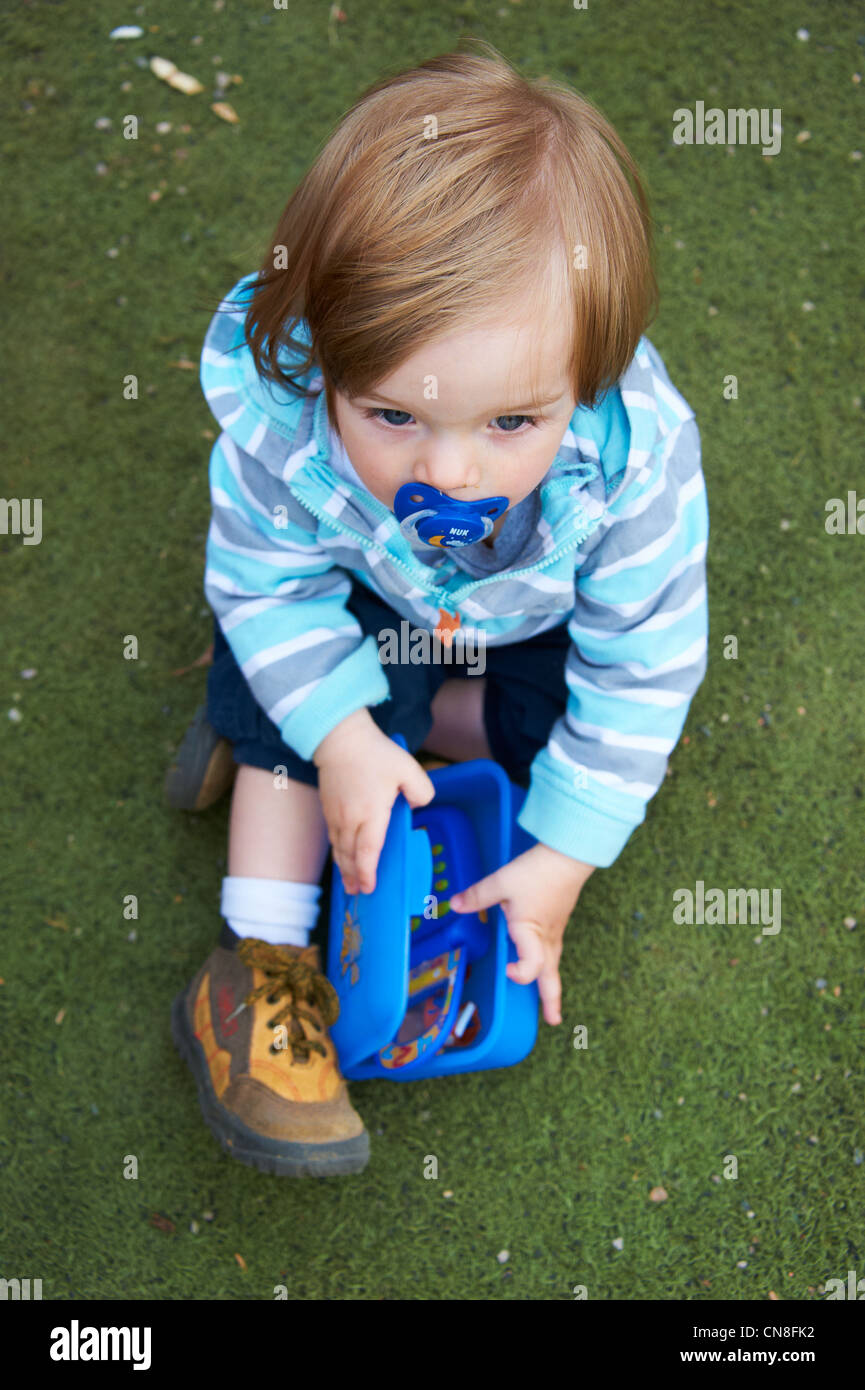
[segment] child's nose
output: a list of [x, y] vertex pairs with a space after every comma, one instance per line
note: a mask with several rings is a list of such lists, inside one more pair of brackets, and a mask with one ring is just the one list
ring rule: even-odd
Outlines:
[[472, 495], [477, 495], [481, 480], [479, 468], [463, 454], [432, 460], [424, 460], [416, 468], [413, 476], [416, 481], [425, 483], [450, 496], [459, 495], [459, 500], [471, 500]]

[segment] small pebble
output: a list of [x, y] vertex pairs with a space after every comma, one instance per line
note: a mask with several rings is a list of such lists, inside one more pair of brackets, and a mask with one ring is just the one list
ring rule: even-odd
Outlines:
[[452, 1190], [445, 1190], [442, 1194], [444, 1198], [448, 1199], [452, 1198], [454, 1194]]
[[31, 679], [37, 675], [37, 668], [26, 668], [19, 673], [23, 679]]
[[137, 938], [137, 932], [134, 928], [128, 934], [127, 938], [130, 942], [134, 942]]
[[653, 1112], [654, 1117], [661, 1120], [663, 1112], [659, 1109], [655, 1109]]
[[795, 1082], [791, 1087], [791, 1093], [796, 1093], [800, 1092], [802, 1088], [800, 1082]]
[[510, 1257], [509, 1255], [509, 1251], [503, 1250], [498, 1253], [497, 1257], [497, 1261], [501, 1264], [505, 1264]]
[[817, 989], [825, 989], [827, 985], [827, 981], [822, 978], [818, 978], [815, 983]]
[[617, 1238], [612, 1241], [612, 1247], [619, 1251], [623, 1250], [624, 1242], [623, 1238]]
[[799, 28], [796, 32], [796, 37], [801, 41], [808, 41], [810, 35], [808, 30], [804, 28]]
[[126, 40], [139, 38], [143, 36], [144, 30], [138, 26], [119, 26], [110, 32], [109, 39], [114, 40]]
[[809, 1135], [807, 1142], [813, 1146], [819, 1143], [818, 1136], [814, 1135]]
[[167, 134], [172, 130], [172, 126], [171, 122], [163, 121], [158, 123], [155, 128], [158, 134]]
[[721, 1178], [720, 1175], [713, 1174], [710, 1179], [717, 1184], [721, 1182]]
[[199, 1233], [200, 1227], [198, 1221], [192, 1220], [189, 1225], [189, 1229], [192, 1234], [195, 1235]]
[[741, 1269], [747, 1268], [747, 1261], [742, 1260], [737, 1262], [737, 1267]]
[[863, 1162], [863, 1152], [861, 1148], [855, 1148], [853, 1160], [855, 1166], [861, 1166]]
[[666, 1191], [663, 1187], [659, 1186], [653, 1188], [649, 1194], [649, 1199], [653, 1202], [658, 1203], [666, 1201], [668, 1199], [668, 1195]]
[[853, 930], [857, 924], [857, 919], [851, 916], [843, 918], [843, 925], [849, 930]]
[[107, 130], [111, 128], [112, 122], [110, 118], [106, 117], [99, 117], [94, 123], [95, 128], [102, 130]]
[[746, 1213], [746, 1217], [749, 1219], [754, 1219], [755, 1215], [754, 1211], [749, 1209]]
[[19, 709], [13, 707], [8, 712], [8, 718], [13, 722], [21, 722], [22, 718], [22, 715]]

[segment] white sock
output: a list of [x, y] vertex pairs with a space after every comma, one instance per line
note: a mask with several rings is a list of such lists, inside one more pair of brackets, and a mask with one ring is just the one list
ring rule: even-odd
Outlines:
[[310, 932], [317, 922], [322, 886], [289, 881], [249, 877], [225, 876], [222, 882], [221, 912], [231, 929], [240, 937], [256, 937], [272, 944], [308, 945]]

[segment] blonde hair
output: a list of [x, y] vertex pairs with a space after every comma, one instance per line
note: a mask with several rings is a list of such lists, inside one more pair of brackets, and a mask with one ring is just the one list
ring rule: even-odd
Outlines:
[[[484, 52], [442, 54], [370, 87], [342, 118], [284, 209], [252, 292], [243, 332], [260, 376], [310, 395], [297, 378], [316, 365], [322, 373], [330, 422], [336, 430], [334, 388], [351, 398], [366, 394], [426, 343], [493, 318], [517, 294], [569, 313], [573, 334], [568, 376], [576, 403], [591, 408], [629, 365], [641, 335], [657, 313], [658, 290], [653, 264], [650, 214], [636, 165], [613, 128], [592, 104], [559, 81], [523, 79], [489, 43], [472, 39]], [[292, 337], [299, 319], [308, 324], [309, 344]], [[293, 370], [284, 370], [276, 356], [288, 346]]]

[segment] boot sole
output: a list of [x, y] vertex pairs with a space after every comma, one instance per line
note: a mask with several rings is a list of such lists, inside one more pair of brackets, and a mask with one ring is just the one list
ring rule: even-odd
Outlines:
[[361, 1172], [368, 1164], [370, 1153], [369, 1135], [365, 1130], [359, 1135], [343, 1140], [315, 1144], [277, 1139], [258, 1134], [220, 1103], [213, 1088], [203, 1048], [189, 1027], [185, 1005], [185, 991], [181, 991], [173, 1000], [171, 1024], [173, 1042], [181, 1057], [189, 1067], [195, 1080], [200, 1106], [205, 1122], [226, 1153], [244, 1164], [274, 1175], [292, 1177], [324, 1177], [352, 1175]]
[[165, 799], [173, 808], [191, 811], [201, 811], [207, 809], [221, 798], [233, 783], [237, 772], [237, 765], [233, 759], [230, 743], [215, 732], [207, 721], [206, 706], [199, 706], [180, 745], [174, 762], [166, 774], [164, 786]]

